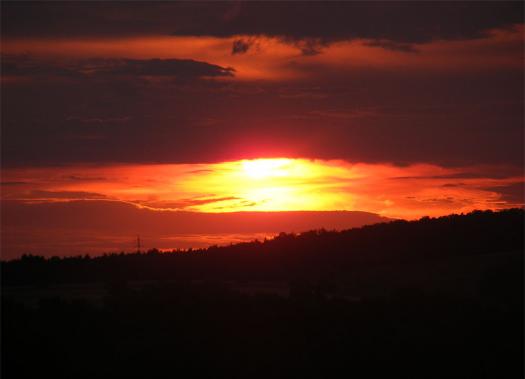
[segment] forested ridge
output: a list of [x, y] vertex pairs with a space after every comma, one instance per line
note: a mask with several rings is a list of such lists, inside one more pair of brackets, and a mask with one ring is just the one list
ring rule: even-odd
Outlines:
[[452, 215], [435, 218], [425, 217], [415, 221], [398, 220], [341, 231], [313, 230], [298, 234], [282, 233], [272, 239], [235, 244], [228, 246], [213, 246], [203, 249], [163, 252], [153, 249], [146, 252], [124, 253], [111, 253], [96, 257], [84, 256], [56, 257], [47, 258], [29, 254], [18, 259], [1, 263], [3, 285], [83, 282], [121, 280], [209, 279], [242, 280], [288, 280], [296, 278], [344, 274], [345, 270], [384, 264], [411, 263], [459, 257], [522, 251], [523, 247], [524, 209], [510, 209], [497, 212], [489, 211], [476, 211], [463, 215]]

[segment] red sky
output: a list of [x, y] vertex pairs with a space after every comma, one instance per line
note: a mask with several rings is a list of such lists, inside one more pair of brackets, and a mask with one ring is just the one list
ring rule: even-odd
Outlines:
[[[171, 248], [241, 240], [279, 232], [321, 227], [342, 228], [379, 220], [383, 217], [404, 218], [523, 206], [523, 6], [521, 2], [390, 3], [319, 3], [315, 2], [243, 3], [56, 3], [2, 2], [2, 193], [2, 255], [12, 257], [27, 251], [63, 254], [127, 248], [137, 233], [148, 234], [151, 247]], [[245, 212], [315, 211], [307, 225], [291, 214], [285, 223], [261, 224], [258, 213], [240, 214]], [[127, 227], [101, 227], [95, 218], [118, 220], [124, 217], [135, 218]], [[193, 213], [231, 213], [206, 222], [186, 216]], [[220, 231], [210, 226], [214, 222], [229, 223], [230, 227]], [[363, 211], [372, 217], [346, 213], [343, 219], [337, 211]], [[139, 219], [151, 220], [147, 229]]]

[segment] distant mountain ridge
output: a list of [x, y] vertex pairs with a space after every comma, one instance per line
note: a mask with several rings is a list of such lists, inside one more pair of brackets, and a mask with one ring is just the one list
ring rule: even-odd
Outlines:
[[[111, 251], [128, 251], [134, 247], [136, 235], [140, 235], [146, 248], [156, 247], [163, 250], [175, 248], [203, 247], [218, 243], [225, 244], [259, 238], [264, 234], [269, 237], [280, 232], [299, 232], [320, 228], [341, 230], [390, 220], [376, 214], [357, 211], [307, 211], [210, 213], [166, 210], [162, 211], [140, 208], [132, 204], [116, 201], [91, 200], [33, 204], [28, 204], [15, 201], [3, 201], [1, 209], [3, 222], [2, 229], [2, 259], [7, 260], [19, 257], [25, 253], [33, 253], [45, 255], [100, 254]], [[229, 234], [238, 237], [230, 239]]]
[[57, 282], [125, 280], [169, 280], [173, 279], [196, 280], [212, 279], [289, 280], [295, 277], [309, 277], [316, 278], [333, 275], [343, 275], [346, 271], [378, 265], [428, 261], [453, 257], [523, 251], [524, 209], [510, 209], [497, 212], [487, 211], [475, 211], [465, 215], [452, 215], [436, 218], [425, 217], [416, 221], [399, 220], [340, 231], [314, 230], [298, 234], [282, 233], [270, 240], [241, 243], [229, 246], [213, 246], [203, 249], [162, 253], [154, 249], [144, 253], [126, 254], [112, 254], [99, 257], [46, 258], [35, 256], [24, 256], [20, 259], [2, 263], [2, 283], [7, 284], [38, 282]]

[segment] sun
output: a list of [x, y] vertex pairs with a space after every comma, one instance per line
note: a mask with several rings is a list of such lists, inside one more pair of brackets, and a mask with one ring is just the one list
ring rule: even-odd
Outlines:
[[292, 160], [284, 158], [279, 158], [277, 159], [266, 159], [244, 160], [242, 162], [242, 167], [245, 174], [249, 177], [253, 179], [263, 179], [271, 177], [284, 177], [289, 175], [287, 168]]

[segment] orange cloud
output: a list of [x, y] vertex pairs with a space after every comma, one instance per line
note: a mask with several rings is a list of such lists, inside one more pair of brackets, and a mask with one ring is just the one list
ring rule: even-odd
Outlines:
[[[419, 164], [402, 167], [385, 164], [354, 164], [339, 160], [316, 160], [277, 158], [204, 164], [118, 165], [42, 168], [6, 169], [3, 181], [12, 185], [3, 185], [2, 199], [30, 202], [54, 202], [101, 199], [131, 203], [138, 207], [156, 210], [179, 210], [218, 213], [244, 211], [291, 211], [304, 210], [315, 211], [356, 210], [376, 213], [383, 216], [409, 219], [427, 215], [435, 216], [481, 209], [498, 209], [524, 205], [519, 192], [519, 184], [524, 182], [523, 176], [510, 172], [504, 167], [473, 167], [448, 168], [427, 164]], [[509, 188], [517, 189], [517, 194], [511, 198], [506, 194]]]
[[[504, 68], [521, 69], [523, 65], [523, 24], [518, 24], [511, 28], [493, 30], [487, 33], [486, 37], [467, 40], [439, 40], [413, 45], [400, 45], [387, 41], [356, 39], [337, 42], [321, 46], [311, 54], [303, 54], [302, 45], [274, 37], [256, 36], [209, 37], [163, 36], [112, 38], [98, 39], [94, 38], [20, 39], [6, 39], [2, 41], [2, 54], [23, 55], [63, 59], [119, 58], [148, 59], [158, 58], [165, 59], [192, 59], [222, 66], [236, 68], [236, 80], [294, 80], [312, 74], [311, 70], [301, 70], [302, 66], [343, 70], [379, 68], [384, 69], [436, 70], [443, 71], [499, 69]], [[242, 53], [235, 53], [235, 47], [241, 41], [249, 41], [249, 46], [244, 42]]]

